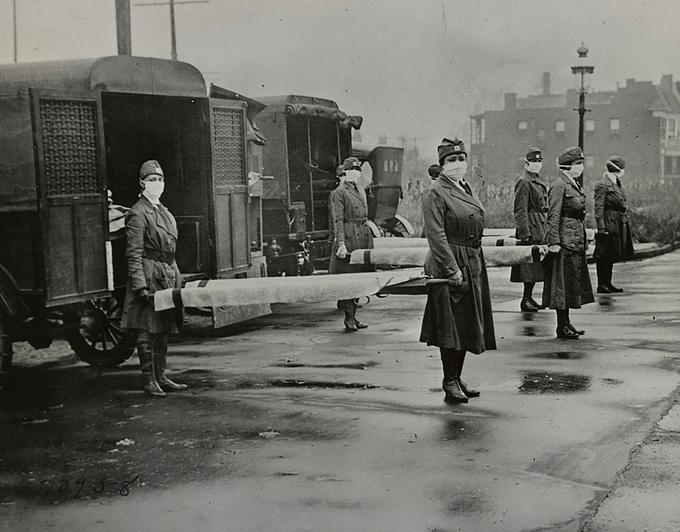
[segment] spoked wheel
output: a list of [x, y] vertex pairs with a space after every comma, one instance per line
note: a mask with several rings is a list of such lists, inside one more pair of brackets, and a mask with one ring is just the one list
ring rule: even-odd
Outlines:
[[81, 314], [78, 327], [68, 340], [79, 359], [95, 367], [113, 367], [121, 364], [131, 356], [135, 347], [135, 334], [121, 328], [122, 304], [115, 297], [89, 302]]

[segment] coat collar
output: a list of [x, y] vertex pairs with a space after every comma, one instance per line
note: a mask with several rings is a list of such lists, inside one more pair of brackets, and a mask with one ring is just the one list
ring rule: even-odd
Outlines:
[[157, 226], [160, 227], [172, 236], [177, 237], [176, 229], [172, 227], [170, 220], [170, 214], [167, 208], [161, 203], [155, 206], [142, 194], [140, 194], [139, 199], [147, 213], [152, 215]]
[[585, 194], [582, 189], [579, 189], [579, 188], [576, 184], [573, 179], [568, 176], [563, 173], [565, 172], [560, 171], [559, 173], [560, 177], [564, 183], [573, 189], [573, 190], [582, 195], [586, 195]]
[[472, 197], [465, 192], [458, 186], [450, 182], [445, 178], [440, 178], [436, 180], [439, 184], [439, 185], [448, 191], [453, 196], [461, 200], [474, 206], [483, 211], [485, 211], [477, 195], [472, 190]]
[[532, 182], [543, 187], [543, 188], [547, 188], [547, 185], [544, 179], [541, 178], [539, 174], [535, 174], [527, 171], [526, 169], [525, 172], [525, 177]]

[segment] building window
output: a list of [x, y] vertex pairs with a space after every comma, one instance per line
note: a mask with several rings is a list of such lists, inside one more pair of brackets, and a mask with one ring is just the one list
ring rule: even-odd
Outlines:
[[667, 119], [667, 138], [670, 140], [675, 139], [676, 135], [676, 120], [672, 118], [668, 118], [670, 119]]
[[546, 137], [546, 130], [544, 129], [538, 129], [536, 133], [537, 139], [539, 141], [544, 141]]
[[526, 131], [528, 127], [528, 123], [525, 121], [518, 121], [517, 126], [518, 131]]
[[585, 131], [588, 132], [593, 132], [595, 129], [595, 121], [592, 119], [587, 119], [585, 122]]
[[584, 160], [585, 166], [590, 168], [594, 167], [595, 163], [594, 156], [592, 155], [585, 155]]
[[564, 120], [556, 120], [555, 123], [555, 131], [558, 133], [564, 133], [566, 129], [566, 124]]
[[675, 176], [680, 175], [680, 157], [668, 156], [664, 156], [664, 176]]
[[611, 120], [610, 118], [610, 131], [612, 134], [616, 134], [620, 132], [620, 119], [616, 118], [612, 118]]

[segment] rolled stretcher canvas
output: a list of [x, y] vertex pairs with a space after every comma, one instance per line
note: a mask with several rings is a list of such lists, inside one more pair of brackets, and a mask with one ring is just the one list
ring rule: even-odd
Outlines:
[[191, 307], [219, 307], [227, 305], [233, 306], [250, 304], [316, 302], [357, 298], [375, 294], [388, 285], [399, 283], [422, 276], [422, 268], [416, 268], [351, 274], [336, 274], [293, 277], [282, 277], [235, 279], [224, 279], [189, 282], [184, 288], [161, 290], [154, 294], [154, 306], [156, 311], [167, 310], [178, 306]]
[[[429, 247], [405, 247], [403, 248], [393, 248], [362, 250], [351, 251], [350, 264], [387, 264], [397, 266], [423, 266]], [[490, 267], [511, 266], [517, 264], [540, 262], [547, 254], [547, 246], [542, 245], [538, 246], [513, 246], [509, 247], [487, 246], [483, 248], [486, 265]]]

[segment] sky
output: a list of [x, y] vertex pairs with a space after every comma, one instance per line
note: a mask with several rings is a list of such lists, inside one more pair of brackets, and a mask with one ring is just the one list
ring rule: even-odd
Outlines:
[[[542, 72], [550, 72], [554, 94], [575, 86], [569, 67], [578, 63], [576, 50], [583, 41], [590, 50], [589, 62], [596, 67], [592, 82], [594, 90], [613, 90], [628, 78], [658, 82], [662, 74], [672, 74], [680, 80], [680, 0], [210, 0], [206, 3], [176, 5], [178, 58], [199, 67], [207, 81], [253, 97], [284, 94], [301, 94], [332, 99], [347, 113], [363, 115], [362, 138], [373, 143], [383, 134], [393, 141], [402, 136], [416, 142], [421, 152], [434, 155], [439, 138], [454, 135], [469, 136], [469, 115], [502, 106], [504, 92], [516, 92], [520, 97], [541, 92]], [[103, 56], [116, 54], [115, 0], [16, 0], [19, 62]], [[136, 4], [165, 0], [131, 0], [133, 55], [170, 58], [169, 6], [142, 6]], [[0, 0], [0, 63], [13, 62], [12, 0]]]

